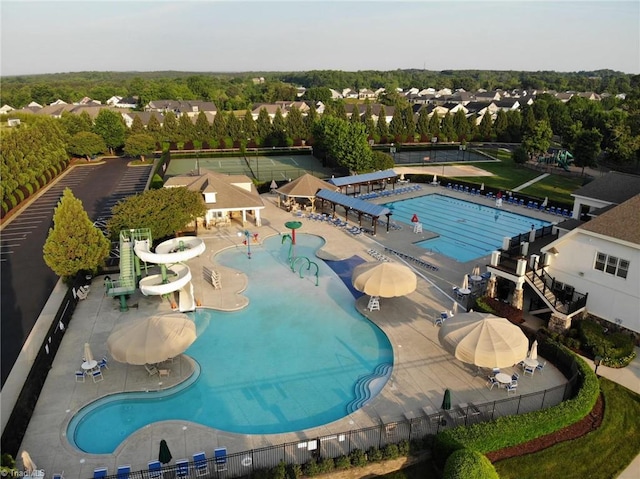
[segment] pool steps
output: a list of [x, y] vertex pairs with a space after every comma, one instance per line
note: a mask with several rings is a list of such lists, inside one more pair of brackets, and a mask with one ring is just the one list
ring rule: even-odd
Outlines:
[[351, 414], [365, 405], [380, 392], [390, 377], [394, 366], [390, 363], [382, 363], [377, 366], [373, 373], [362, 376], [358, 379], [354, 387], [355, 397], [347, 406], [347, 413]]

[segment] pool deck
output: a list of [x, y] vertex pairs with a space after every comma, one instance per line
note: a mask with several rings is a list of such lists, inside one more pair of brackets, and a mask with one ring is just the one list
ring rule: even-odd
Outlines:
[[[380, 228], [376, 237], [364, 234], [354, 236], [330, 224], [302, 218], [303, 226], [298, 232], [321, 235], [326, 241], [318, 255], [326, 259], [344, 259], [354, 255], [373, 261], [367, 250], [376, 249], [383, 253], [386, 246], [423, 259], [439, 267], [439, 271], [418, 274], [418, 290], [405, 297], [380, 300], [380, 311], [367, 312], [367, 296], [354, 301], [356, 308], [382, 328], [388, 336], [394, 348], [394, 371], [382, 392], [361, 409], [342, 419], [320, 427], [295, 433], [267, 435], [243, 435], [224, 432], [185, 421], [167, 421], [147, 426], [131, 435], [112, 455], [94, 455], [83, 453], [69, 444], [65, 437], [66, 425], [82, 406], [108, 394], [125, 391], [155, 390], [168, 387], [186, 379], [193, 371], [192, 362], [183, 356], [166, 366], [172, 370], [169, 377], [150, 376], [142, 366], [132, 366], [110, 360], [109, 369], [103, 370], [104, 381], [94, 384], [90, 378], [84, 383], [75, 383], [74, 373], [80, 366], [83, 343], [90, 342], [95, 358], [107, 354], [106, 340], [116, 325], [171, 310], [169, 302], [156, 297], [146, 297], [137, 292], [128, 299], [129, 311], [120, 313], [118, 300], [105, 295], [102, 276], [95, 279], [88, 297], [79, 303], [53, 364], [23, 441], [21, 450], [28, 450], [36, 463], [48, 476], [64, 471], [65, 479], [91, 478], [95, 467], [105, 467], [114, 474], [118, 465], [130, 464], [133, 470], [146, 469], [148, 461], [157, 459], [161, 438], [166, 440], [174, 459], [191, 458], [194, 453], [204, 451], [211, 457], [214, 447], [223, 446], [231, 453], [342, 432], [415, 416], [439, 409], [445, 387], [451, 390], [453, 404], [473, 402], [479, 403], [506, 398], [505, 389], [490, 390], [485, 386], [486, 378], [446, 353], [438, 342], [438, 330], [432, 320], [440, 311], [452, 309], [451, 291], [475, 265], [488, 263], [489, 257], [463, 264], [436, 254], [429, 256], [426, 251], [413, 245], [422, 236], [413, 234], [410, 224], [389, 233]], [[244, 306], [247, 300], [241, 293], [248, 281], [244, 274], [214, 265], [213, 258], [218, 251], [228, 248], [246, 251], [239, 233], [245, 230], [238, 223], [225, 228], [208, 230], [198, 234], [206, 243], [206, 253], [187, 263], [192, 270], [195, 294], [202, 306], [225, 310], [234, 310]], [[263, 226], [247, 228], [261, 238], [288, 232], [283, 223], [297, 217], [277, 207], [274, 195], [264, 194]], [[567, 382], [561, 373], [548, 364], [544, 373], [520, 379], [518, 393], [524, 394], [553, 387]], [[427, 185], [421, 191], [392, 198], [399, 199], [435, 192], [490, 205], [492, 200]], [[216, 290], [205, 281], [201, 272], [204, 265], [222, 272], [222, 289]], [[560, 221], [557, 217], [515, 206], [504, 205], [503, 209], [551, 221]], [[65, 289], [58, 284], [49, 302], [59, 304]], [[529, 318], [524, 325], [534, 329], [540, 325]]]

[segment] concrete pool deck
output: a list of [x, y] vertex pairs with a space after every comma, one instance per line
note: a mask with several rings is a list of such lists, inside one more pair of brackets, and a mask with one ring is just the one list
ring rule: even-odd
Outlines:
[[[149, 376], [142, 366], [131, 366], [110, 360], [108, 369], [104, 370], [104, 381], [94, 384], [90, 378], [84, 383], [75, 383], [74, 372], [79, 368], [83, 343], [90, 342], [95, 357], [107, 354], [106, 339], [117, 324], [171, 310], [169, 303], [157, 297], [146, 297], [137, 292], [128, 299], [129, 311], [120, 313], [118, 300], [105, 296], [102, 277], [95, 278], [88, 298], [79, 303], [55, 359], [20, 449], [29, 451], [35, 462], [48, 476], [63, 471], [66, 479], [93, 477], [95, 467], [105, 467], [114, 474], [118, 465], [130, 464], [133, 471], [146, 469], [148, 461], [157, 459], [160, 440], [166, 439], [174, 459], [189, 458], [200, 450], [211, 456], [215, 447], [224, 446], [232, 453], [343, 432], [419, 415], [439, 409], [445, 387], [451, 390], [453, 404], [473, 402], [480, 403], [507, 398], [504, 389], [486, 389], [486, 377], [476, 375], [473, 369], [456, 360], [440, 346], [433, 320], [440, 311], [452, 309], [453, 300], [448, 294], [476, 264], [487, 264], [488, 257], [466, 263], [435, 255], [428, 256], [426, 250], [416, 247], [413, 242], [423, 239], [407, 225], [400, 230], [387, 232], [380, 228], [376, 237], [363, 234], [355, 236], [324, 222], [302, 219], [303, 225], [299, 232], [320, 235], [327, 241], [317, 255], [326, 259], [344, 259], [356, 254], [367, 260], [374, 260], [366, 251], [376, 249], [384, 254], [384, 246], [418, 257], [440, 267], [437, 272], [419, 274], [417, 291], [405, 297], [380, 300], [381, 311], [367, 312], [367, 296], [354, 301], [356, 307], [385, 331], [394, 348], [394, 369], [391, 378], [380, 394], [358, 411], [330, 424], [296, 433], [265, 435], [243, 435], [224, 432], [185, 421], [167, 421], [150, 425], [132, 434], [112, 455], [94, 455], [83, 453], [69, 444], [65, 436], [66, 425], [81, 407], [105, 395], [125, 391], [154, 390], [168, 387], [187, 378], [193, 370], [188, 358], [182, 357], [169, 364], [171, 375], [167, 377]], [[207, 252], [187, 264], [192, 268], [195, 293], [202, 306], [225, 310], [233, 310], [243, 306], [247, 299], [239, 293], [246, 285], [246, 275], [214, 265], [213, 258], [218, 251], [231, 247], [244, 254], [246, 249], [237, 233], [245, 230], [239, 224], [228, 227], [203, 231], [198, 235], [206, 242]], [[247, 227], [262, 238], [288, 232], [283, 223], [296, 217], [276, 206], [274, 197], [266, 193], [262, 227]], [[544, 373], [520, 379], [518, 394], [526, 394], [563, 384], [567, 381], [556, 369], [547, 365]], [[491, 205], [493, 201], [437, 187], [423, 186], [423, 190], [394, 198], [399, 199], [436, 192]], [[205, 281], [201, 272], [204, 266], [222, 271], [222, 289], [216, 290]], [[559, 218], [516, 206], [504, 205], [503, 209], [552, 221]], [[51, 301], [64, 292], [64, 288], [57, 287]]]

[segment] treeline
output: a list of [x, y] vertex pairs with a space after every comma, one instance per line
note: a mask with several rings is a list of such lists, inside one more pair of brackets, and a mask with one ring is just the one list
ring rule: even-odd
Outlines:
[[[388, 91], [412, 88], [462, 88], [467, 91], [505, 89], [550, 89], [558, 91], [587, 91], [629, 94], [640, 89], [640, 76], [607, 70], [566, 73], [549, 71], [533, 72], [466, 70], [438, 72], [425, 70], [367, 71], [351, 72], [328, 70], [303, 72], [258, 72], [231, 74], [208, 74], [180, 72], [90, 72], [8, 77], [3, 77], [0, 103], [19, 109], [34, 101], [44, 106], [60, 99], [70, 103], [77, 102], [86, 97], [105, 102], [114, 95], [125, 97], [138, 97], [141, 105], [157, 99], [196, 100], [214, 101], [221, 110], [247, 109], [254, 103], [269, 103], [279, 100], [295, 100], [298, 86], [311, 89], [330, 88], [341, 90], [345, 88], [362, 89], [384, 88]], [[265, 81], [261, 83], [253, 80], [262, 77]]]

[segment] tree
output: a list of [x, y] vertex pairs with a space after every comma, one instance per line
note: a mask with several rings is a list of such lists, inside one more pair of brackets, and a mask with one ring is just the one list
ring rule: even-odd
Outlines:
[[320, 146], [325, 150], [330, 157], [335, 158], [340, 165], [345, 167], [354, 172], [366, 171], [370, 169], [372, 164], [372, 152], [369, 146], [364, 124], [353, 124], [345, 120], [330, 116], [323, 116], [315, 125], [313, 133], [315, 138]]
[[593, 128], [588, 130], [582, 130], [577, 136], [573, 149], [573, 153], [576, 166], [588, 167], [596, 165], [596, 160], [601, 151], [601, 144], [603, 136], [597, 129]]
[[514, 151], [512, 155], [512, 158], [515, 164], [524, 164], [528, 161], [529, 157], [529, 156], [525, 148], [521, 146], [518, 146]]
[[286, 128], [285, 122], [280, 106], [276, 110], [272, 124], [272, 131], [277, 134], [281, 134], [285, 132]]
[[293, 106], [290, 110], [286, 118], [286, 130], [289, 137], [295, 140], [303, 139], [306, 137], [303, 117], [300, 109], [295, 106]]
[[525, 105], [523, 108], [522, 115], [521, 134], [523, 138], [526, 135], [531, 135], [536, 125], [536, 121], [535, 116], [533, 110], [530, 106]]
[[532, 132], [523, 136], [522, 144], [528, 153], [535, 156], [539, 154], [547, 152], [550, 145], [553, 133], [549, 124], [548, 121], [542, 120], [537, 122]]
[[194, 139], [195, 133], [195, 128], [193, 123], [190, 117], [186, 114], [182, 114], [178, 121], [178, 132], [180, 140], [184, 142], [191, 141]]
[[429, 130], [429, 118], [427, 109], [423, 107], [420, 109], [418, 118], [416, 126], [417, 133], [419, 134], [421, 141], [430, 141], [431, 138]]
[[376, 150], [372, 152], [372, 158], [371, 169], [374, 171], [392, 169], [396, 166], [391, 155], [382, 151]]
[[222, 111], [217, 111], [212, 124], [212, 136], [217, 139], [224, 139], [227, 135], [227, 130], [225, 113]]
[[155, 140], [151, 135], [144, 133], [130, 135], [125, 142], [124, 151], [127, 156], [136, 157], [140, 157], [142, 161], [145, 161], [145, 157], [152, 154], [155, 149]]
[[148, 134], [152, 135], [157, 142], [163, 141], [163, 128], [160, 123], [156, 115], [152, 114], [149, 119], [146, 130]]
[[405, 132], [405, 128], [401, 108], [395, 108], [393, 116], [389, 124], [389, 133], [396, 142], [400, 142], [404, 141], [406, 135]]
[[101, 136], [103, 139], [111, 154], [113, 154], [113, 150], [120, 147], [124, 144], [126, 129], [122, 116], [118, 113], [107, 109], [101, 109], [96, 118], [93, 128], [93, 132]]
[[68, 134], [70, 138], [77, 133], [82, 132], [88, 132], [92, 130], [92, 123], [91, 119], [88, 114], [84, 112], [80, 115], [73, 114], [68, 112], [63, 112], [60, 121], [61, 124]]
[[138, 134], [145, 133], [145, 128], [141, 118], [139, 115], [134, 115], [134, 117], [130, 129], [129, 133], [132, 134]]
[[492, 136], [492, 121], [491, 114], [487, 108], [481, 120], [479, 126], [479, 130], [480, 140], [485, 141], [491, 140]]
[[197, 117], [196, 122], [194, 128], [194, 139], [198, 141], [203, 142], [210, 138], [211, 134], [211, 125], [208, 120], [205, 113], [202, 111], [200, 111]]
[[503, 109], [499, 109], [497, 113], [495, 121], [493, 125], [493, 133], [497, 141], [505, 142], [509, 142], [510, 140], [508, 133], [508, 121], [506, 113]]
[[456, 141], [456, 132], [454, 128], [453, 121], [453, 116], [448, 111], [443, 118], [442, 123], [441, 130], [442, 136], [443, 141]]
[[250, 110], [246, 110], [243, 120], [243, 131], [244, 135], [248, 138], [254, 139], [257, 134], [257, 129], [255, 121], [252, 114]]
[[373, 138], [376, 134], [376, 127], [372, 115], [372, 109], [371, 105], [367, 99], [365, 112], [364, 114], [363, 121], [369, 138]]
[[414, 118], [414, 114], [413, 109], [411, 105], [407, 105], [402, 111], [402, 117], [404, 126], [405, 140], [409, 142], [415, 142], [416, 124]]
[[357, 104], [353, 104], [352, 107], [351, 111], [351, 115], [349, 119], [352, 123], [360, 123], [360, 112], [359, 107]]
[[437, 113], [434, 111], [431, 115], [429, 122], [429, 141], [433, 138], [440, 138], [441, 134], [440, 127], [440, 119]]
[[167, 111], [164, 115], [162, 130], [163, 140], [175, 143], [180, 140], [179, 133], [179, 128], [177, 119], [173, 111]]
[[83, 271], [97, 272], [98, 268], [109, 255], [110, 247], [110, 242], [98, 228], [94, 227], [82, 205], [81, 201], [75, 198], [71, 190], [66, 188], [54, 212], [53, 218], [54, 226], [50, 229], [43, 248], [44, 261], [57, 275], [67, 279], [74, 277], [78, 272]]
[[232, 112], [230, 112], [227, 118], [227, 136], [231, 138], [235, 142], [246, 141], [247, 137], [244, 137], [242, 125], [242, 121], [236, 117], [236, 115]]
[[454, 115], [453, 120], [453, 126], [457, 137], [457, 141], [463, 141], [469, 139], [469, 127], [466, 116], [463, 110], [459, 109]]
[[377, 132], [380, 137], [380, 142], [386, 142], [389, 135], [389, 130], [386, 119], [386, 112], [384, 106], [381, 106], [378, 115], [377, 128]]
[[270, 118], [266, 108], [262, 107], [259, 112], [258, 117], [256, 121], [257, 130], [257, 134], [261, 141], [265, 141], [270, 135], [272, 131], [272, 127]]
[[189, 190], [185, 187], [177, 187], [173, 188], [162, 188], [155, 190], [149, 190], [141, 194], [129, 197], [115, 205], [112, 210], [113, 216], [107, 221], [107, 228], [114, 240], [122, 229], [151, 228], [152, 237], [159, 240], [169, 237], [173, 237], [175, 233], [183, 229], [197, 218], [203, 216], [206, 210], [201, 192]]
[[74, 134], [69, 143], [68, 148], [69, 153], [79, 156], [83, 156], [90, 160], [93, 155], [101, 154], [107, 151], [107, 147], [102, 137], [94, 133], [88, 132], [81, 132]]

